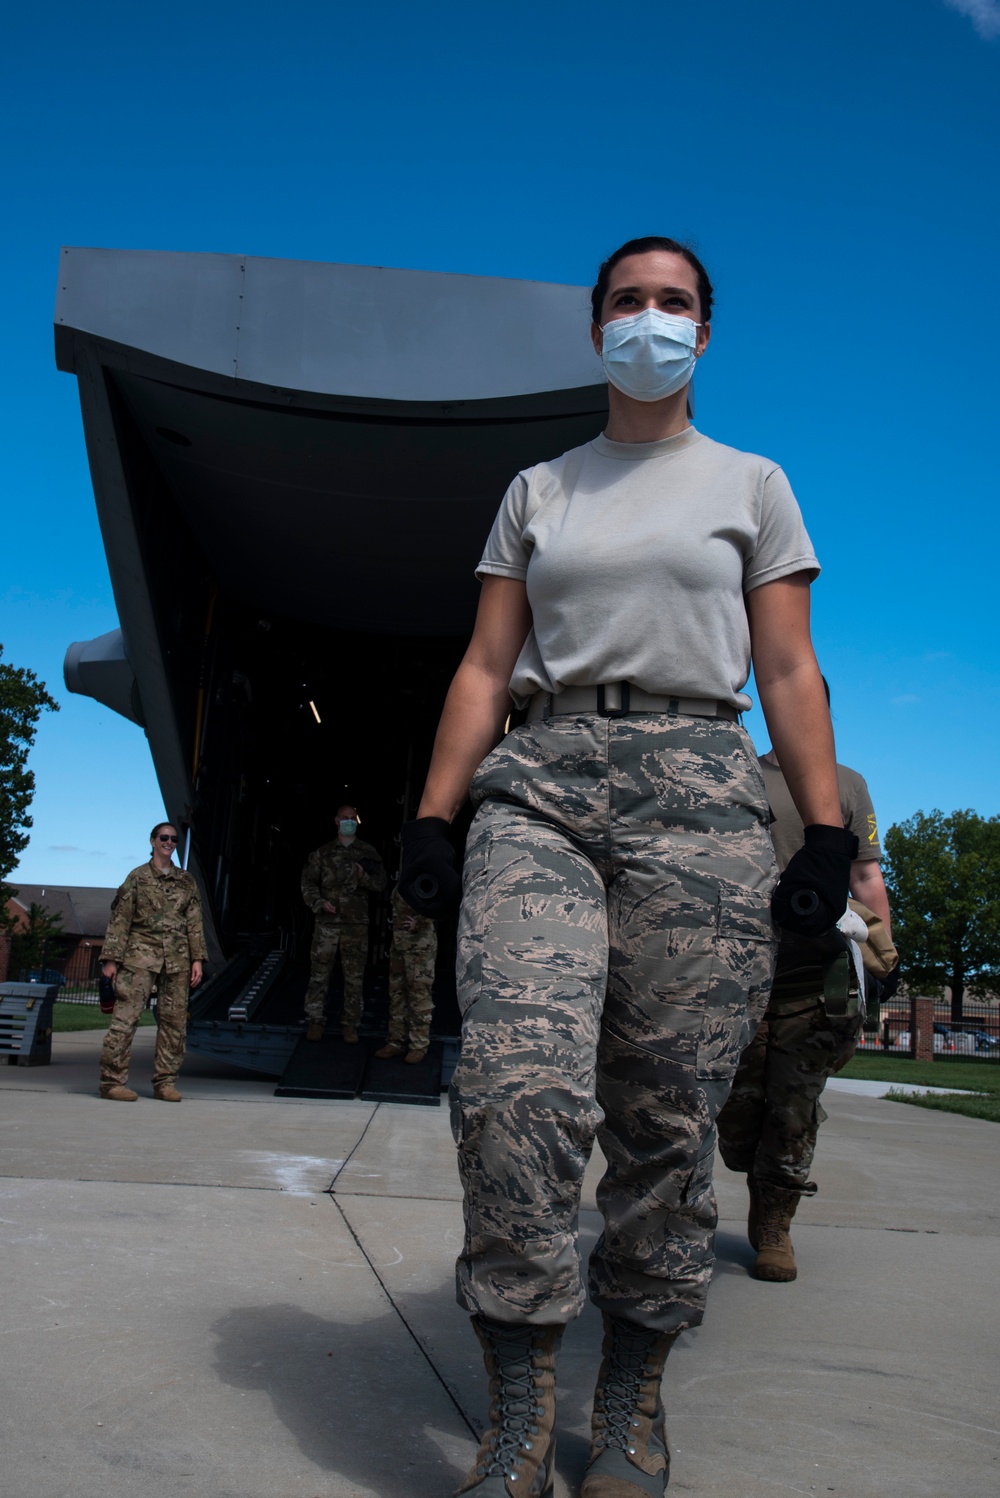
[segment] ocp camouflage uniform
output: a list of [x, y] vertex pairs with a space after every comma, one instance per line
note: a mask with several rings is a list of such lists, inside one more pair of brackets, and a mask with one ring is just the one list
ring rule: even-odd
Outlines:
[[115, 982], [115, 1009], [103, 1044], [100, 1067], [100, 1090], [126, 1085], [132, 1044], [139, 1018], [155, 986], [157, 994], [157, 1035], [153, 1077], [154, 1090], [173, 1085], [184, 1058], [191, 964], [207, 959], [199, 891], [192, 875], [172, 865], [161, 873], [149, 862], [133, 870], [116, 893], [100, 960], [119, 964]]
[[[720, 1153], [729, 1169], [783, 1189], [813, 1195], [818, 1188], [808, 1180], [820, 1126], [827, 1116], [819, 1100], [829, 1077], [839, 1071], [854, 1054], [861, 1019], [828, 1016], [823, 999], [825, 963], [808, 940], [782, 932], [772, 990], [761, 1025], [740, 1060], [730, 1096], [718, 1120]], [[865, 781], [857, 772], [838, 764], [838, 781], [844, 825], [859, 836], [861, 861], [879, 860], [881, 852], [875, 815]], [[766, 785], [775, 817], [772, 829], [780, 868], [784, 866], [802, 841], [802, 824], [780, 772], [765, 761]]]
[[783, 946], [764, 1020], [742, 1056], [728, 1101], [718, 1120], [720, 1151], [728, 1168], [780, 1187], [814, 1194], [816, 1188], [808, 1180], [820, 1126], [827, 1116], [819, 1100], [829, 1077], [840, 1070], [854, 1054], [860, 1020], [828, 1017], [822, 1001], [824, 966], [814, 962], [790, 966]]
[[727, 720], [650, 714], [611, 719], [588, 714], [533, 722], [512, 731], [479, 767], [471, 793], [480, 805], [468, 839], [458, 959], [458, 997], [464, 1016], [462, 1054], [452, 1087], [452, 1114], [465, 1193], [466, 1239], [458, 1265], [459, 1301], [467, 1310], [503, 1322], [566, 1323], [579, 1313], [584, 1297], [576, 1238], [581, 1179], [596, 1135], [609, 1164], [597, 1195], [606, 1226], [590, 1258], [590, 1296], [602, 1310], [652, 1329], [674, 1331], [700, 1323], [711, 1272], [716, 1209], [711, 1177], [715, 1127], [739, 1057], [763, 1010], [772, 974], [774, 940], [768, 904], [776, 873], [761, 775], [747, 734]]
[[[327, 992], [339, 949], [344, 979], [344, 1026], [358, 1027], [363, 1008], [363, 980], [367, 957], [369, 915], [368, 892], [378, 893], [386, 887], [387, 877], [379, 855], [373, 846], [356, 838], [346, 847], [337, 838], [311, 853], [302, 871], [301, 888], [303, 899], [316, 916], [310, 955], [310, 973], [305, 1002], [305, 1015], [311, 1022], [325, 1023]], [[333, 916], [322, 909], [324, 900], [337, 908]], [[360, 879], [357, 874], [356, 865], [363, 867]]]
[[[396, 890], [392, 898], [393, 926], [389, 980], [390, 1009], [388, 1035], [389, 1044], [409, 1045], [411, 1052], [427, 1049], [433, 1008], [432, 990], [437, 952], [437, 937], [434, 921], [415, 912]], [[411, 930], [403, 923], [415, 922]]]

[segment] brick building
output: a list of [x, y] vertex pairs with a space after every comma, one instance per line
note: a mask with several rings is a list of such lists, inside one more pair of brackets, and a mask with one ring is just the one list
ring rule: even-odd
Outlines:
[[[58, 949], [47, 956], [45, 965], [64, 974], [69, 985], [83, 985], [96, 980], [99, 954], [104, 938], [116, 889], [99, 887], [58, 887], [50, 885], [21, 884], [7, 886], [13, 892], [7, 903], [7, 910], [14, 923], [14, 932], [25, 927], [32, 904], [37, 904], [62, 922]], [[0, 967], [6, 953], [0, 951]], [[17, 976], [12, 972], [7, 975], [12, 978]]]

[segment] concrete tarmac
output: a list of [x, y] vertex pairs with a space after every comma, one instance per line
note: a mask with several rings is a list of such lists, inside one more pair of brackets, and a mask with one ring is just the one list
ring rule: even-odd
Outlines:
[[[274, 1098], [273, 1086], [191, 1056], [179, 1083], [186, 1099], [177, 1106], [151, 1100], [152, 1030], [138, 1033], [132, 1074], [140, 1101], [114, 1105], [96, 1096], [99, 1032], [56, 1035], [50, 1068], [0, 1068], [2, 1291], [0, 1298], [0, 1495], [29, 1498], [447, 1498], [468, 1468], [486, 1401], [478, 1348], [452, 1294], [452, 1265], [461, 1237], [460, 1198], [446, 1109]], [[789, 1286], [750, 1279], [743, 1182], [718, 1165], [718, 1262], [705, 1326], [679, 1340], [664, 1382], [675, 1462], [670, 1491], [691, 1498], [764, 1498], [835, 1493], [845, 1498], [986, 1498], [1000, 1489], [996, 1287], [1000, 1279], [1000, 1136], [995, 1125], [829, 1089], [815, 1170], [821, 1194], [801, 1206], [794, 1233], [801, 1277]], [[560, 1363], [558, 1498], [576, 1495], [586, 1456], [590, 1397], [600, 1341], [599, 1318], [590, 1310], [568, 1330]], [[598, 1233], [595, 1160], [589, 1173], [580, 1235], [585, 1249]]]

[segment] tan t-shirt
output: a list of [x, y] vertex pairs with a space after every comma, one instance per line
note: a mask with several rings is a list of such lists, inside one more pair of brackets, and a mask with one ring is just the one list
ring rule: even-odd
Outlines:
[[[879, 860], [882, 856], [875, 813], [866, 782], [859, 773], [848, 767], [838, 763], [837, 770], [839, 795], [844, 826], [857, 835], [859, 840], [858, 860]], [[782, 771], [762, 758], [760, 762], [773, 819], [770, 830], [779, 869], [784, 870], [794, 853], [803, 846], [803, 823], [796, 809]]]
[[512, 698], [521, 706], [535, 692], [626, 681], [649, 692], [723, 700], [743, 712], [753, 704], [742, 691], [750, 671], [750, 642], [744, 595], [764, 583], [805, 570], [814, 578], [820, 569], [792, 491], [781, 469], [769, 460], [716, 443], [690, 427], [674, 437], [646, 444], [622, 444], [603, 437], [517, 475], [504, 498], [477, 572], [525, 580], [534, 624], [509, 681]]

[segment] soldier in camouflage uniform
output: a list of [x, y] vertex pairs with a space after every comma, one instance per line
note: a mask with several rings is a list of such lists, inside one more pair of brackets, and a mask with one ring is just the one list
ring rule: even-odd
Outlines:
[[432, 991], [437, 953], [437, 937], [433, 920], [420, 915], [407, 904], [397, 889], [392, 898], [393, 926], [389, 981], [390, 1008], [387, 1044], [375, 1052], [379, 1058], [388, 1059], [405, 1055], [406, 1063], [417, 1064], [425, 1058], [429, 1044], [429, 1032], [433, 1009]]
[[363, 981], [368, 951], [369, 893], [379, 893], [386, 887], [387, 877], [376, 848], [357, 838], [358, 814], [352, 805], [339, 806], [335, 819], [339, 835], [310, 854], [302, 871], [301, 886], [303, 899], [316, 917], [310, 956], [310, 975], [306, 995], [307, 1040], [320, 1040], [325, 1030], [327, 993], [339, 950], [344, 980], [343, 1041], [356, 1044], [363, 1005]]
[[[765, 715], [798, 771], [797, 792], [814, 844], [778, 893], [811, 887], [823, 912], [847, 888], [830, 725], [808, 629], [808, 584], [819, 569], [790, 487], [775, 463], [710, 442], [687, 423], [687, 378], [710, 339], [711, 283], [690, 250], [666, 238], [626, 244], [604, 263], [592, 295], [592, 341], [609, 377], [606, 433], [516, 476], [502, 503], [477, 572], [483, 584], [474, 635], [448, 693], [417, 818], [403, 827], [400, 886], [407, 901], [432, 916], [443, 909], [456, 879], [448, 827], [470, 792], [478, 807], [467, 842], [457, 973], [464, 1038], [451, 1096], [467, 1222], [457, 1287], [483, 1348], [491, 1395], [490, 1424], [460, 1492], [480, 1498], [550, 1498], [553, 1489], [555, 1356], [560, 1334], [585, 1301], [576, 1230], [583, 1172], [596, 1137], [608, 1160], [597, 1194], [605, 1228], [590, 1257], [589, 1293], [602, 1310], [605, 1334], [581, 1498], [659, 1498], [670, 1474], [660, 1376], [676, 1335], [701, 1321], [713, 1257], [715, 1120], [769, 989], [775, 943], [769, 908], [776, 872], [761, 772], [739, 720], [752, 654]], [[528, 720], [501, 737], [512, 699]]]
[[[720, 1152], [728, 1168], [746, 1175], [750, 1194], [749, 1239], [757, 1256], [753, 1272], [758, 1279], [788, 1283], [798, 1276], [789, 1228], [802, 1196], [813, 1196], [818, 1187], [808, 1180], [820, 1126], [827, 1116], [819, 1100], [829, 1077], [840, 1071], [855, 1052], [861, 1017], [828, 1016], [823, 995], [828, 959], [809, 940], [783, 932], [765, 1019], [741, 1058], [730, 1096], [718, 1120]], [[843, 822], [858, 838], [859, 852], [851, 867], [851, 893], [877, 915], [890, 932], [890, 907], [879, 863], [881, 852], [875, 813], [865, 780], [848, 766], [837, 765]], [[772, 748], [761, 759], [772, 817], [771, 831], [779, 866], [783, 868], [802, 842], [803, 827]]]
[[199, 891], [192, 876], [173, 865], [172, 853], [178, 839], [176, 829], [167, 822], [154, 828], [150, 836], [152, 859], [131, 872], [116, 894], [101, 955], [104, 976], [114, 978], [115, 1006], [102, 1050], [100, 1069], [100, 1096], [113, 1100], [135, 1100], [137, 1094], [127, 1086], [131, 1048], [138, 1021], [155, 986], [157, 994], [157, 1035], [152, 1088], [158, 1100], [179, 1101], [182, 1096], [174, 1085], [184, 1057], [189, 990], [201, 983], [206, 952]]

